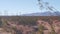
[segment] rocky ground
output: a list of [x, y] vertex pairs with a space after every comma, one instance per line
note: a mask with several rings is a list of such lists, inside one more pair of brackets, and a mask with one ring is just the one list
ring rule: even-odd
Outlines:
[[[22, 25], [20, 24], [19, 26], [18, 21], [16, 21], [8, 20], [8, 21], [4, 19], [1, 19], [1, 20], [4, 24], [3, 23], [1, 28], [0, 26], [0, 34], [40, 34], [40, 30], [39, 32], [40, 28], [39, 30], [41, 24], [44, 28], [42, 28], [43, 30], [43, 34], [51, 34], [51, 33], [54, 29], [55, 32], [53, 33], [60, 34], [60, 20], [49, 20], [45, 21], [47, 20], [42, 20], [40, 19], [36, 20], [36, 25], [32, 26], [28, 25]], [[53, 30], [52, 31], [52, 29], [53, 29]]]

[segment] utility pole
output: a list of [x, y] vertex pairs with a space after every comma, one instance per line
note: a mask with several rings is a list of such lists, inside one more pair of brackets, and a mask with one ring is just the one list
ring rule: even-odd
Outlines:
[[0, 10], [0, 15], [1, 17], [2, 13]]
[[5, 10], [4, 12], [4, 16], [8, 16], [8, 11]]
[[19, 12], [19, 16], [21, 16], [21, 12]]

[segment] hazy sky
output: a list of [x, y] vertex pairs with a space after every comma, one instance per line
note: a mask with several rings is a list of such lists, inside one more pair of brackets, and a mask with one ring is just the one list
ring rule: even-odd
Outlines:
[[[36, 12], [40, 12], [38, 4], [38, 1], [36, 0], [0, 0], [0, 16], [1, 14], [4, 15], [7, 11], [9, 15], [15, 14], [19, 13], [18, 14], [22, 13], [21, 14], [33, 13]], [[44, 0], [42, 1], [47, 1], [48, 2], [58, 10], [60, 11], [60, 0]]]

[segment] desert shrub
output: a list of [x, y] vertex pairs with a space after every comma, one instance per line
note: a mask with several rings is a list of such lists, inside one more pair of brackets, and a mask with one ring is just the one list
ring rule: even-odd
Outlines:
[[55, 30], [54, 29], [53, 20], [51, 19], [49, 19], [49, 23], [51, 27], [51, 33], [49, 34], [56, 34]]
[[43, 34], [44, 26], [43, 27], [41, 23], [38, 29], [40, 30], [38, 30], [39, 34]]

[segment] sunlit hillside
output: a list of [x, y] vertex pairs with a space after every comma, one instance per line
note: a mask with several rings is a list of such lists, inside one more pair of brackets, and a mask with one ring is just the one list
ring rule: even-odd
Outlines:
[[1, 16], [0, 19], [0, 33], [3, 34], [43, 34], [41, 33], [48, 34], [60, 34], [60, 17], [54, 16], [55, 17], [51, 16], [52, 17], [48, 16]]

